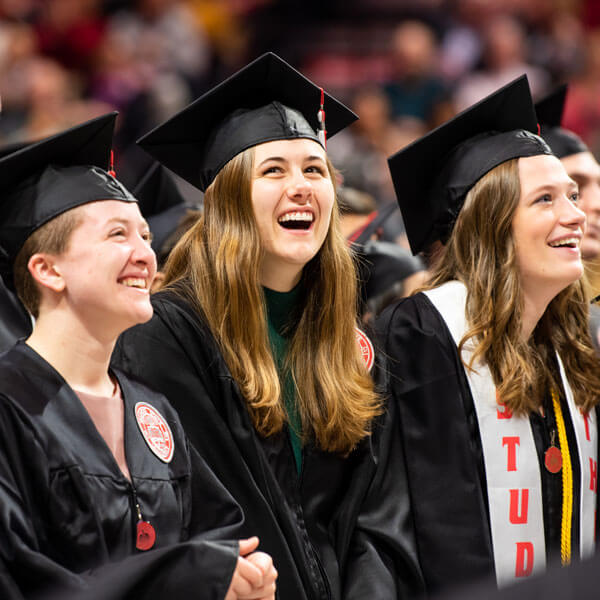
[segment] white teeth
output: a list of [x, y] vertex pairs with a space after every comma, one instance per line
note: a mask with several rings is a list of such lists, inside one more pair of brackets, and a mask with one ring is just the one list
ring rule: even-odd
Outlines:
[[291, 212], [283, 215], [279, 217], [278, 222], [297, 221], [305, 221], [312, 222], [314, 218], [313, 214], [309, 212]]
[[580, 239], [576, 237], [571, 237], [573, 238], [566, 238], [559, 240], [555, 242], [551, 242], [550, 245], [552, 247], [559, 247], [567, 245], [575, 245], [577, 248], [579, 245]]
[[146, 288], [146, 283], [145, 279], [141, 278], [128, 278], [121, 280], [119, 283], [129, 287], [132, 287], [144, 289]]

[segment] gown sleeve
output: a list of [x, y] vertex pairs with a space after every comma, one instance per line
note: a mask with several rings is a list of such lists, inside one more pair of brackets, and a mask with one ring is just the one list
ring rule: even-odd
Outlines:
[[379, 384], [387, 392], [390, 404], [388, 429], [382, 437], [381, 461], [389, 461], [388, 467], [381, 470], [382, 484], [402, 499], [400, 515], [404, 514], [405, 522], [414, 532], [415, 546], [427, 592], [489, 574], [493, 567], [483, 468], [478, 456], [478, 426], [467, 381], [454, 343], [441, 317], [425, 295], [417, 294], [398, 303], [384, 312], [377, 323], [377, 340], [387, 360], [387, 366], [379, 372]]
[[[48, 532], [54, 532], [53, 539], [60, 539], [60, 524], [47, 522], [45, 511], [51, 488], [52, 469], [48, 459], [48, 452], [27, 420], [8, 398], [0, 396], [0, 597], [4, 600], [17, 600], [35, 598], [89, 598], [112, 600], [129, 597], [142, 598], [156, 598], [157, 590], [175, 597], [193, 597], [199, 589], [206, 590], [206, 598], [223, 598], [229, 586], [239, 553], [237, 540], [219, 542], [198, 538], [163, 548], [130, 556], [118, 562], [82, 572], [74, 572], [68, 568], [68, 557], [62, 555], [62, 548], [48, 543]], [[73, 510], [77, 510], [77, 499], [72, 499]]]
[[393, 599], [418, 598], [424, 593], [424, 584], [417, 555], [403, 454], [396, 446], [399, 442], [397, 436], [393, 436], [394, 405], [387, 405], [385, 413], [375, 427], [372, 442], [377, 452], [377, 461], [371, 481], [358, 512], [345, 567], [344, 598], [350, 600], [372, 597]]

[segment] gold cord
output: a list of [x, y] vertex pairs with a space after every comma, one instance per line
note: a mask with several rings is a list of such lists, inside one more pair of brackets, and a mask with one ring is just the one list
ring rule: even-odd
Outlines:
[[555, 390], [552, 390], [552, 399], [555, 415], [562, 461], [562, 500], [561, 539], [561, 561], [562, 565], [569, 565], [571, 561], [571, 535], [573, 504], [573, 478], [572, 467], [567, 439], [565, 424], [559, 399]]

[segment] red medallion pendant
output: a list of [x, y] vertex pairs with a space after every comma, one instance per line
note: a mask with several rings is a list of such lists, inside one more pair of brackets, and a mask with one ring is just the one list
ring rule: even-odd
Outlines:
[[136, 529], [136, 548], [139, 550], [145, 551], [152, 548], [156, 539], [156, 533], [154, 527], [147, 521], [138, 521]]
[[548, 471], [552, 473], [557, 473], [561, 470], [562, 466], [562, 458], [560, 450], [555, 446], [550, 446], [546, 452], [545, 451], [544, 460], [545, 466]]

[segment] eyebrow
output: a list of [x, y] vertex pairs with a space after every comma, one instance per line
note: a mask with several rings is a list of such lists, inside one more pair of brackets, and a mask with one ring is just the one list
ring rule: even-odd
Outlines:
[[[278, 156], [271, 156], [273, 157], [268, 157], [259, 163], [258, 167], [262, 166], [265, 163], [270, 161], [281, 162], [285, 163], [289, 161], [286, 158]], [[305, 162], [309, 162], [311, 161], [318, 160], [325, 163], [325, 158], [317, 155], [310, 155], [304, 159]]]
[[570, 180], [571, 181], [557, 182], [550, 182], [542, 184], [528, 192], [526, 196], [534, 196], [540, 193], [553, 191], [559, 189], [564, 188], [569, 189], [576, 189], [579, 187], [576, 181]]
[[[132, 225], [133, 222], [131, 220], [125, 219], [121, 217], [112, 217], [107, 221], [107, 225], [111, 225], [115, 223], [118, 223], [124, 225]], [[143, 227], [150, 229], [148, 228], [150, 228], [148, 223], [143, 217], [140, 223]]]

